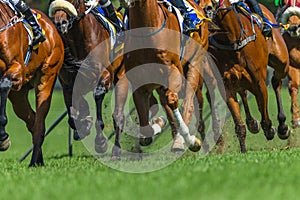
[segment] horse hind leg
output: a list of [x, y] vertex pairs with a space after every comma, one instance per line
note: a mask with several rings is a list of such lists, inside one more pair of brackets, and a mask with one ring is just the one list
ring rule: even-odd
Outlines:
[[123, 131], [124, 127], [125, 119], [124, 112], [124, 108], [128, 93], [128, 80], [125, 78], [121, 78], [123, 79], [120, 79], [116, 86], [115, 93], [115, 108], [112, 116], [113, 118], [114, 128], [116, 133], [115, 137], [115, 141], [114, 145], [112, 149], [112, 154], [111, 159], [114, 160], [121, 160], [121, 150], [120, 137]]

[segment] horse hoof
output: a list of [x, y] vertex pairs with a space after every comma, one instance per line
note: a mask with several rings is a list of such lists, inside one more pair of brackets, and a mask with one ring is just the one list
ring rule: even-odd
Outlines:
[[108, 148], [107, 140], [105, 138], [104, 140], [99, 142], [99, 144], [96, 140], [95, 143], [95, 150], [97, 153], [101, 153], [101, 154], [106, 152]]
[[111, 157], [111, 161], [121, 161], [121, 157], [120, 156], [116, 156], [112, 155]]
[[286, 125], [282, 125], [284, 126], [279, 126], [278, 129], [278, 136], [281, 140], [285, 140], [289, 138], [291, 132], [289, 127]]
[[121, 159], [121, 155], [120, 157], [121, 153], [121, 148], [115, 145], [114, 145], [112, 149], [112, 153], [111, 160], [114, 161], [120, 161]]
[[259, 121], [255, 120], [246, 120], [246, 123], [249, 131], [254, 134], [258, 133], [260, 130], [260, 125]]
[[82, 140], [81, 139], [77, 130], [74, 130], [73, 137], [74, 140], [78, 141]]
[[269, 129], [266, 133], [265, 131], [265, 136], [267, 140], [272, 140], [273, 139], [276, 132], [276, 128], [272, 126], [270, 129], [270, 131]]
[[0, 141], [0, 151], [5, 151], [10, 147], [11, 143], [9, 137], [8, 137], [2, 141]]
[[292, 121], [292, 128], [295, 129], [300, 127], [300, 118], [293, 120]]
[[148, 146], [153, 142], [153, 138], [151, 137], [143, 137], [139, 138], [139, 144], [142, 146]]
[[189, 146], [189, 149], [194, 152], [198, 152], [201, 148], [201, 141], [196, 137], [195, 136], [195, 140], [194, 144]]
[[178, 134], [174, 137], [174, 141], [171, 148], [171, 152], [181, 152], [185, 151], [184, 139], [183, 138], [180, 134]]

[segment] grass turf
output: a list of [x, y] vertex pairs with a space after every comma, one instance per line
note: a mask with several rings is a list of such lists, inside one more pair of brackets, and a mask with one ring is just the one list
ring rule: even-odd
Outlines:
[[[46, 166], [38, 168], [27, 168], [30, 156], [21, 164], [17, 161], [31, 145], [31, 138], [23, 122], [14, 115], [9, 103], [8, 108], [8, 121], [7, 130], [11, 137], [12, 145], [8, 151], [1, 153], [0, 171], [1, 175], [0, 183], [2, 187], [1, 198], [20, 199], [145, 199], [271, 199], [296, 199], [298, 194], [298, 186], [300, 182], [300, 148], [283, 149], [289, 142], [292, 147], [299, 147], [298, 130], [294, 130], [290, 141], [280, 141], [276, 135], [273, 141], [267, 142], [261, 132], [256, 135], [247, 134], [247, 140], [248, 154], [239, 153], [238, 142], [234, 135], [234, 128], [232, 120], [227, 121], [224, 131], [224, 135], [226, 139], [225, 154], [220, 155], [213, 153], [203, 158], [194, 153], [187, 152], [180, 158], [170, 165], [160, 170], [148, 173], [134, 174], [120, 172], [104, 165], [92, 156], [81, 142], [74, 142], [74, 155], [71, 159], [67, 156], [68, 150], [67, 146], [68, 130], [66, 119], [62, 121], [46, 139], [43, 146], [44, 159]], [[47, 127], [52, 124], [54, 120], [65, 111], [61, 91], [55, 91], [50, 112], [47, 119]], [[289, 97], [286, 89], [284, 92], [284, 105], [290, 122], [289, 107]], [[123, 161], [119, 165], [139, 166], [145, 164], [145, 161]], [[171, 138], [166, 132], [152, 147], [153, 149]], [[275, 111], [274, 96], [270, 90], [269, 110]], [[159, 165], [162, 160], [146, 159], [148, 165]], [[123, 148], [129, 148], [131, 143], [126, 143], [126, 134], [122, 139]], [[250, 103], [253, 108], [253, 115], [259, 117], [252, 99]], [[275, 126], [276, 113], [270, 112]], [[104, 115], [106, 120], [110, 119], [110, 111]], [[107, 123], [107, 128], [110, 132], [111, 124]]]

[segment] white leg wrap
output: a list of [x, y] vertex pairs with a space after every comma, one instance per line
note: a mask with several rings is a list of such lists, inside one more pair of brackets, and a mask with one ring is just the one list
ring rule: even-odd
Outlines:
[[154, 132], [154, 135], [156, 135], [162, 132], [160, 131], [162, 130], [160, 126], [158, 124], [154, 124], [151, 126]]
[[190, 135], [189, 130], [185, 123], [184, 122], [182, 117], [178, 109], [178, 108], [174, 110], [173, 109], [173, 113], [176, 119], [179, 126], [179, 129], [180, 133], [183, 137], [188, 145], [193, 145], [195, 142], [195, 137], [194, 135]]

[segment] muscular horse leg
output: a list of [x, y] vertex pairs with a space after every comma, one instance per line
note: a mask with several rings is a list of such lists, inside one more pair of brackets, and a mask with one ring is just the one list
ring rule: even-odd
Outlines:
[[278, 108], [278, 114], [277, 116], [279, 124], [278, 127], [278, 137], [281, 139], [286, 139], [289, 137], [290, 133], [289, 127], [285, 124], [286, 118], [286, 117], [284, 113], [281, 96], [280, 94], [282, 83], [281, 77], [279, 77], [279, 75], [275, 70], [272, 79], [272, 85], [275, 92]]
[[7, 97], [12, 85], [12, 81], [9, 78], [5, 77], [0, 79], [0, 101], [1, 99], [0, 106], [0, 151], [4, 151], [8, 149], [10, 145], [10, 142], [9, 137], [5, 130], [5, 127], [7, 123], [6, 107]]
[[168, 105], [168, 103], [165, 95], [167, 89], [163, 87], [160, 87], [157, 91], [159, 95], [161, 104], [165, 111], [167, 115], [168, 121], [170, 125], [172, 136], [174, 141], [173, 142], [171, 149], [171, 151], [176, 152], [180, 152], [184, 151], [184, 140], [182, 136], [180, 135], [178, 127], [176, 123], [176, 119], [175, 118], [172, 110]]
[[116, 133], [115, 137], [115, 141], [114, 145], [112, 149], [112, 160], [120, 160], [121, 151], [120, 138], [121, 134], [123, 130], [125, 121], [124, 110], [125, 103], [127, 98], [128, 90], [128, 81], [125, 77], [121, 79], [120, 79], [116, 86], [115, 91], [115, 106], [114, 111], [112, 117], [113, 117], [114, 127]]
[[300, 83], [300, 74], [298, 69], [291, 67], [290, 66], [288, 75], [289, 81], [289, 86], [288, 84], [289, 92], [289, 93], [291, 97], [291, 105], [292, 121], [293, 128], [299, 128], [300, 126], [300, 122], [299, 109], [297, 101], [298, 90]]
[[268, 140], [272, 140], [274, 137], [275, 133], [275, 129], [276, 128], [272, 127], [272, 123], [269, 117], [268, 112], [268, 107], [267, 109], [268, 101], [268, 96], [266, 84], [263, 80], [258, 83], [258, 86], [254, 92], [256, 99], [257, 104], [262, 118], [261, 123], [262, 128], [267, 139]]
[[242, 120], [242, 118], [240, 112], [240, 107], [237, 100], [236, 95], [234, 92], [227, 89], [227, 104], [230, 111], [232, 115], [235, 125], [235, 132], [238, 138], [240, 145], [241, 152], [244, 153], [246, 152], [246, 146], [245, 142], [246, 138], [246, 127]]
[[249, 105], [248, 106], [247, 91], [246, 90], [239, 92], [240, 95], [242, 100], [246, 116], [246, 122], [248, 129], [251, 133], [258, 133], [260, 129], [260, 125], [258, 121], [253, 118], [250, 112]]
[[149, 124], [149, 112], [150, 102], [151, 92], [149, 91], [144, 90], [144, 88], [139, 88], [133, 92], [133, 98], [138, 115], [140, 128], [140, 133], [139, 138], [138, 136], [139, 141], [137, 144], [137, 150], [140, 154], [141, 152], [140, 145], [145, 146], [146, 146], [152, 143], [152, 136], [154, 135], [154, 131], [152, 127]]
[[169, 85], [169, 89], [166, 91], [165, 96], [167, 100], [167, 105], [171, 108], [176, 120], [178, 124], [180, 134], [181, 134], [188, 146], [190, 150], [195, 152], [200, 150], [201, 146], [201, 143], [199, 139], [195, 136], [190, 134], [188, 126], [186, 125], [178, 108], [178, 96], [177, 94], [181, 88], [182, 82], [181, 77], [178, 71], [174, 70], [173, 70], [169, 77], [169, 82], [168, 80]]
[[102, 132], [104, 128], [104, 124], [102, 116], [102, 103], [104, 98], [107, 91], [103, 82], [99, 81], [100, 84], [94, 89], [94, 97], [96, 105], [96, 116], [97, 118], [95, 124], [96, 129], [95, 146], [95, 151], [99, 153], [104, 153], [106, 152], [108, 147], [107, 140], [104, 136]]
[[54, 73], [52, 74], [45, 74], [41, 76], [39, 80], [42, 80], [41, 83], [35, 86], [36, 102], [36, 112], [33, 129], [32, 135], [33, 137], [33, 151], [31, 160], [29, 166], [43, 166], [44, 164], [42, 152], [42, 148], [41, 148], [44, 140], [45, 132], [45, 120], [47, 115], [49, 111], [53, 89], [54, 84], [56, 79], [56, 74]]

